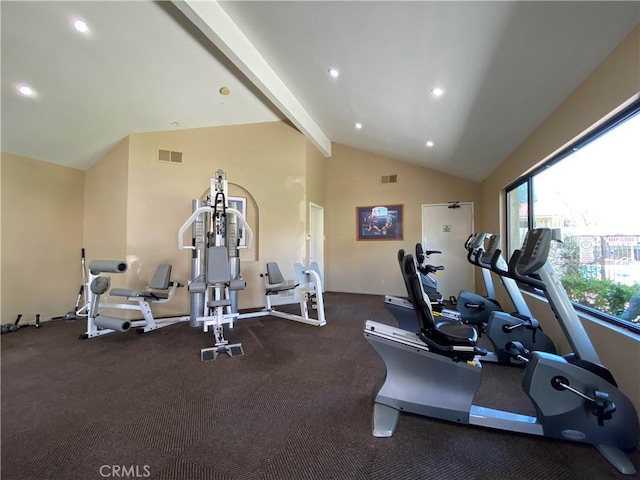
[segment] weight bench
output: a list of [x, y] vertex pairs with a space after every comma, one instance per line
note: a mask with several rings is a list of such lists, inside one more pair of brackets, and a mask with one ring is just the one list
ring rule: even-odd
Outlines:
[[264, 274], [265, 282], [265, 295], [276, 295], [282, 292], [293, 290], [299, 286], [299, 284], [294, 284], [293, 281], [286, 281], [283, 276], [276, 262], [268, 262], [266, 265], [266, 273]]
[[[91, 296], [90, 307], [88, 311], [88, 323], [87, 332], [79, 338], [84, 339], [115, 332], [126, 332], [132, 327], [137, 328], [137, 333], [146, 333], [179, 322], [189, 320], [189, 316], [155, 319], [152, 312], [151, 304], [157, 304], [166, 303], [172, 300], [178, 288], [184, 286], [180, 283], [171, 281], [172, 264], [159, 264], [147, 288], [142, 290], [119, 288], [109, 289], [110, 281], [108, 277], [100, 276], [101, 272], [116, 273], [123, 273], [126, 269], [126, 262], [95, 261], [90, 264], [91, 277], [88, 286]], [[145, 320], [129, 320], [98, 313], [102, 309], [115, 309], [140, 311]], [[119, 297], [135, 303], [100, 303], [100, 296], [108, 292], [110, 297]]]
[[[293, 264], [297, 279], [297, 283], [292, 280], [285, 280], [276, 262], [267, 262], [266, 267], [266, 273], [259, 275], [264, 279], [265, 289], [265, 306], [261, 311], [242, 314], [239, 318], [249, 318], [270, 315], [315, 326], [324, 326], [326, 323], [323, 300], [323, 286], [318, 264], [314, 262], [309, 266], [304, 266], [300, 263]], [[279, 295], [287, 292], [299, 294], [300, 315], [279, 311], [272, 306], [271, 299], [274, 295]], [[308, 303], [311, 303], [312, 309], [317, 311], [317, 320], [309, 315]]]
[[126, 297], [128, 300], [137, 301], [143, 300], [148, 302], [165, 303], [172, 299], [177, 288], [182, 286], [181, 284], [172, 282], [170, 280], [172, 269], [172, 265], [168, 264], [160, 264], [157, 268], [151, 280], [147, 289], [143, 290], [135, 290], [119, 288], [114, 288], [109, 291], [110, 296]]

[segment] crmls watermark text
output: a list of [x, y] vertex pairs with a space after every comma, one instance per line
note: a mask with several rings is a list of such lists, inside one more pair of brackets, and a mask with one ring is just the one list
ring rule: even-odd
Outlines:
[[151, 470], [149, 465], [102, 465], [99, 470], [100, 475], [105, 478], [145, 478], [151, 476]]

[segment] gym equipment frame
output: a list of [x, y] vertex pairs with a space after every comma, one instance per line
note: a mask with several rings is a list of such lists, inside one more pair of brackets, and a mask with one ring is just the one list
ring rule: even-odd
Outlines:
[[[150, 305], [155, 303], [159, 304], [171, 301], [181, 284], [170, 280], [172, 266], [168, 264], [162, 264], [158, 266], [148, 288], [144, 290], [116, 289], [110, 289], [110, 278], [101, 274], [106, 273], [123, 273], [128, 269], [125, 261], [112, 261], [96, 260], [89, 263], [89, 278], [84, 290], [89, 292], [87, 304], [77, 312], [78, 316], [87, 316], [87, 331], [78, 338], [86, 339], [117, 332], [126, 332], [132, 327], [137, 329], [137, 333], [146, 333], [160, 328], [189, 320], [189, 316], [184, 316], [155, 319]], [[144, 320], [132, 320], [103, 315], [100, 311], [106, 309], [132, 310], [141, 312]], [[100, 297], [108, 292], [112, 296], [122, 297], [134, 303], [100, 303]]]
[[[246, 284], [240, 274], [238, 242], [238, 221], [242, 224], [247, 236], [247, 248], [251, 248], [253, 240], [253, 231], [240, 211], [228, 206], [228, 184], [224, 170], [218, 170], [210, 182], [210, 194], [205, 205], [200, 199], [193, 202], [194, 210], [178, 231], [178, 246], [180, 250], [192, 249], [192, 280], [188, 283], [191, 303], [190, 314], [190, 324], [194, 327], [201, 326], [206, 333], [211, 327], [215, 338], [215, 346], [201, 349], [201, 360], [215, 360], [221, 352], [235, 357], [244, 354], [241, 343], [230, 345], [224, 334], [224, 324], [232, 328], [239, 317], [237, 310], [237, 292], [245, 288]], [[192, 231], [192, 245], [185, 245], [184, 241], [185, 233], [190, 227]]]
[[533, 403], [537, 415], [533, 417], [477, 406], [472, 403], [481, 381], [482, 368], [478, 358], [487, 352], [476, 346], [477, 332], [472, 326], [447, 322], [435, 323], [429, 305], [421, 296], [421, 286], [412, 256], [407, 255], [403, 262], [404, 271], [411, 286], [411, 298], [420, 317], [420, 329], [416, 334], [371, 321], [366, 322], [363, 333], [367, 341], [381, 357], [386, 367], [386, 378], [375, 394], [373, 417], [373, 436], [390, 437], [396, 428], [401, 411], [472, 425], [592, 444], [622, 474], [635, 474], [635, 468], [622, 449], [637, 447], [640, 436], [638, 417], [632, 402], [618, 388], [612, 375], [601, 363], [592, 344], [563, 287], [547, 260], [552, 234], [550, 229], [534, 229], [527, 233], [521, 250], [516, 250], [509, 261], [508, 272], [513, 278], [543, 291], [574, 353], [563, 356], [542, 352], [531, 352], [524, 370], [522, 387]]
[[[224, 324], [232, 328], [237, 320], [270, 315], [319, 326], [326, 324], [322, 294], [322, 283], [317, 265], [304, 268], [301, 264], [294, 265], [300, 285], [291, 285], [284, 281], [275, 262], [267, 265], [267, 273], [261, 275], [265, 280], [265, 307], [262, 311], [239, 314], [237, 306], [237, 294], [247, 286], [240, 273], [238, 241], [238, 224], [240, 223], [246, 233], [246, 248], [251, 249], [253, 241], [253, 232], [241, 212], [228, 206], [228, 184], [224, 171], [218, 169], [215, 177], [211, 179], [209, 197], [205, 204], [200, 200], [194, 200], [194, 211], [178, 231], [178, 249], [192, 249], [192, 279], [189, 283], [191, 306], [191, 325], [195, 327], [202, 325], [205, 331], [212, 328], [216, 342], [213, 347], [201, 349], [202, 361], [216, 359], [219, 353], [226, 353], [231, 356], [243, 355], [244, 351], [241, 344], [230, 345], [224, 336]], [[301, 316], [278, 311], [272, 307], [270, 296], [286, 290], [293, 290], [299, 286]], [[309, 314], [308, 303], [318, 310], [318, 320], [311, 318]], [[184, 237], [190, 227], [192, 232], [192, 245], [185, 245]]]
[[[299, 263], [293, 264], [298, 284], [285, 280], [276, 262], [268, 262], [266, 266], [266, 273], [262, 274], [265, 284], [265, 306], [262, 311], [242, 314], [239, 318], [249, 318], [263, 316], [274, 316], [319, 327], [324, 326], [326, 322], [323, 297], [323, 285], [318, 264], [313, 262], [307, 267]], [[300, 315], [279, 311], [272, 306], [271, 297], [282, 293], [286, 292], [299, 295]], [[317, 319], [309, 316], [309, 303], [312, 309], [317, 311]]]

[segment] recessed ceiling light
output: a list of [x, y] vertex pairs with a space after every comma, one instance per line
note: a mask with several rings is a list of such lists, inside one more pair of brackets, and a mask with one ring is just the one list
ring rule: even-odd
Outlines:
[[226, 96], [230, 94], [230, 88], [226, 86], [224, 86], [220, 88], [219, 91], [220, 94]]
[[442, 88], [438, 87], [435, 87], [431, 89], [431, 92], [433, 95], [438, 97], [443, 95], [444, 94], [444, 90]]
[[362, 129], [363, 125], [359, 122], [356, 122], [358, 123], [354, 123], [356, 124], [354, 125], [356, 129]]
[[84, 20], [80, 19], [76, 19], [73, 23], [73, 26], [76, 31], [83, 33], [87, 33], [89, 30], [89, 28], [87, 24]]
[[35, 92], [32, 88], [32, 87], [27, 84], [19, 84], [17, 88], [18, 93], [23, 96], [32, 97], [30, 96], [35, 96]]
[[336, 78], [340, 75], [339, 71], [335, 68], [330, 68], [328, 71], [330, 75], [334, 78]]
[[434, 146], [434, 142], [432, 141], [428, 141], [424, 144], [428, 147], [432, 147]]

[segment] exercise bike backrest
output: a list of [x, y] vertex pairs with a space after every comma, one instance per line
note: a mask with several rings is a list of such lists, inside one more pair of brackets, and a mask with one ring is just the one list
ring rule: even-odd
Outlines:
[[397, 257], [402, 277], [405, 284], [405, 287], [407, 291], [408, 298], [411, 302], [411, 293], [410, 288], [411, 288], [404, 274], [403, 265], [403, 260], [405, 256], [405, 250], [401, 248], [398, 252]]
[[432, 313], [430, 302], [426, 300], [418, 274], [414, 257], [410, 254], [405, 254], [402, 260], [402, 273], [408, 292], [410, 301], [414, 304], [414, 311], [417, 317], [420, 330], [432, 330], [435, 326], [435, 322]]

